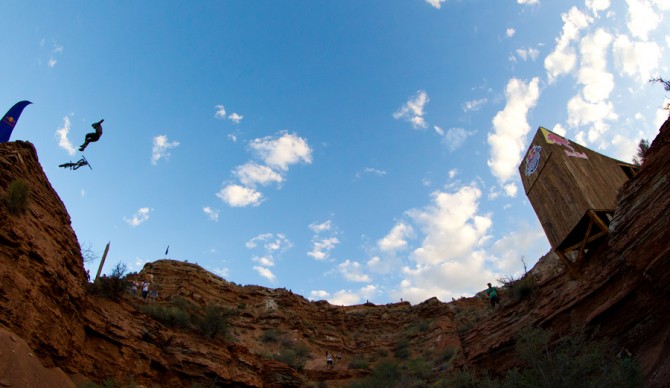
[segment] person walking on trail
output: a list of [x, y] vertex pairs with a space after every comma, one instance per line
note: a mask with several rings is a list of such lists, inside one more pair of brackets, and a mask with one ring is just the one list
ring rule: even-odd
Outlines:
[[90, 142], [95, 142], [99, 140], [102, 135], [103, 131], [102, 126], [101, 124], [105, 121], [103, 119], [96, 123], [93, 123], [92, 126], [95, 130], [95, 132], [92, 132], [85, 135], [85, 142], [81, 145], [79, 149], [80, 151], [84, 151]]
[[492, 286], [491, 283], [487, 283], [488, 287], [486, 291], [487, 295], [489, 296], [490, 302], [492, 307], [495, 307], [496, 304], [499, 304], [499, 298], [498, 293], [495, 287]]

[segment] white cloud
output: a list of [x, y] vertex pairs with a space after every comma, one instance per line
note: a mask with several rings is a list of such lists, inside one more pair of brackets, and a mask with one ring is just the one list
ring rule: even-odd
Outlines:
[[175, 141], [170, 142], [166, 135], [161, 135], [154, 137], [153, 142], [151, 162], [155, 166], [160, 159], [168, 159], [170, 156], [170, 150], [179, 146], [179, 142]]
[[313, 301], [320, 300], [325, 300], [330, 295], [327, 291], [323, 290], [312, 290], [314, 291], [310, 291], [309, 298], [309, 299]]
[[436, 125], [434, 127], [435, 132], [439, 135], [442, 136], [444, 136], [445, 133], [443, 129], [440, 127]]
[[424, 107], [430, 101], [427, 94], [424, 90], [419, 90], [414, 98], [409, 100], [397, 111], [392, 115], [396, 119], [403, 119], [411, 123], [414, 129], [422, 128], [426, 128], [427, 125], [424, 119]]
[[534, 107], [539, 97], [538, 77], [527, 83], [515, 78], [509, 80], [505, 93], [507, 101], [505, 107], [495, 115], [492, 121], [494, 128], [494, 132], [488, 134], [488, 143], [491, 148], [491, 158], [487, 162], [493, 175], [501, 182], [505, 182], [515, 176], [525, 148], [524, 142], [530, 128], [526, 117], [530, 109]]
[[290, 134], [282, 130], [278, 138], [269, 137], [255, 139], [250, 142], [249, 146], [263, 161], [266, 165], [286, 171], [290, 165], [302, 162], [309, 164], [312, 162], [312, 151], [306, 140], [294, 134]]
[[443, 3], [447, 0], [424, 0], [432, 6], [437, 9], [440, 9], [442, 4]]
[[267, 279], [272, 282], [274, 282], [276, 278], [272, 271], [269, 268], [260, 266], [254, 266], [253, 269], [262, 277]]
[[597, 15], [599, 11], [603, 11], [609, 8], [610, 6], [610, 0], [586, 0], [585, 3], [586, 7], [592, 11], [594, 15]]
[[490, 247], [490, 254], [495, 257], [495, 266], [500, 273], [505, 275], [518, 277], [523, 274], [523, 262], [520, 260], [525, 257], [528, 271], [535, 264], [531, 261], [537, 259], [551, 249], [546, 237], [539, 223], [532, 225], [523, 222], [515, 232], [509, 233], [498, 240]]
[[240, 115], [236, 113], [232, 113], [228, 118], [234, 123], [237, 124], [239, 124], [242, 120], [244, 116]]
[[414, 250], [412, 257], [420, 265], [435, 265], [449, 261], [456, 261], [467, 260], [473, 249], [483, 243], [487, 238], [488, 231], [492, 225], [490, 215], [478, 215], [478, 203], [482, 193], [474, 183], [460, 188], [455, 192], [436, 191], [431, 194], [432, 204], [422, 209], [414, 209], [406, 212], [418, 226], [425, 236], [420, 247]]
[[356, 172], [355, 177], [358, 179], [362, 177], [364, 175], [369, 175], [384, 176], [388, 173], [384, 170], [378, 169], [370, 167], [365, 167], [363, 171]]
[[57, 60], [53, 58], [50, 58], [48, 62], [48, 66], [51, 68], [54, 68], [57, 63]]
[[251, 261], [258, 263], [262, 266], [266, 267], [270, 267], [274, 266], [274, 258], [271, 256], [253, 256]]
[[[335, 236], [336, 232], [333, 229], [332, 221], [328, 220], [321, 223], [313, 223], [308, 226], [316, 235], [312, 237], [312, 250], [306, 254], [317, 260], [324, 260], [328, 258], [331, 250], [332, 250], [340, 243], [339, 239]], [[322, 236], [322, 233], [330, 232], [328, 236]]]
[[362, 267], [360, 263], [353, 261], [347, 260], [342, 263], [338, 265], [338, 270], [346, 280], [356, 282], [370, 282], [370, 277], [366, 274], [362, 273]]
[[450, 171], [449, 169], [448, 175], [450, 179], [452, 179], [458, 174], [458, 170], [456, 169], [451, 169]]
[[514, 36], [516, 32], [514, 28], [507, 28], [506, 31], [506, 36], [511, 38], [512, 37]]
[[481, 98], [483, 99], [478, 99], [474, 100], [466, 101], [463, 106], [463, 110], [466, 112], [471, 111], [476, 111], [480, 109], [483, 105], [487, 103], [487, 98]]
[[619, 35], [614, 42], [613, 48], [616, 65], [622, 75], [627, 75], [634, 78], [641, 83], [647, 82], [658, 69], [661, 59], [662, 48], [655, 42], [631, 42], [627, 35]]
[[539, 50], [538, 50], [534, 48], [529, 48], [527, 49], [521, 48], [516, 50], [516, 53], [522, 60], [527, 61], [529, 58], [530, 60], [535, 61], [539, 55]]
[[330, 230], [332, 227], [332, 223], [331, 219], [321, 223], [313, 223], [308, 226], [310, 230], [311, 230], [316, 233], [318, 233]]
[[443, 138], [444, 143], [446, 144], [448, 149], [452, 152], [456, 150], [462, 146], [465, 142], [468, 137], [476, 133], [473, 131], [468, 131], [462, 128], [450, 128], [446, 133]]
[[606, 62], [608, 48], [612, 40], [612, 36], [602, 29], [598, 29], [594, 34], [589, 35], [582, 39], [580, 44], [581, 64], [578, 73], [578, 82], [583, 85], [582, 93], [587, 102], [598, 102], [606, 100], [609, 96], [614, 87], [614, 79], [612, 74], [607, 71], [607, 60]]
[[223, 278], [227, 277], [229, 274], [229, 268], [215, 268], [211, 270], [213, 271], [212, 272]]
[[401, 222], [396, 224], [388, 234], [377, 242], [377, 247], [383, 252], [392, 252], [406, 249], [408, 245], [407, 239], [414, 237], [414, 229], [409, 225]]
[[226, 111], [224, 106], [222, 105], [216, 105], [215, 107], [216, 111], [215, 113], [215, 117], [221, 119], [225, 119], [226, 117]]
[[541, 2], [538, 0], [517, 0], [517, 3], [520, 4], [527, 4], [531, 5], [535, 4], [539, 4]]
[[287, 239], [285, 235], [281, 233], [277, 233], [276, 235], [272, 233], [265, 233], [254, 237], [245, 243], [245, 246], [250, 249], [253, 249], [261, 245], [264, 251], [270, 254], [274, 254], [274, 252], [283, 252], [289, 249], [293, 246], [291, 242]]
[[579, 31], [587, 27], [594, 19], [585, 14], [575, 7], [572, 7], [568, 12], [562, 15], [562, 19], [564, 23], [561, 34], [557, 41], [555, 49], [545, 58], [544, 65], [547, 72], [549, 82], [552, 83], [558, 76], [569, 73], [575, 66], [577, 60], [574, 48], [569, 45], [579, 38]]
[[357, 294], [349, 290], [340, 290], [335, 293], [330, 299], [328, 299], [329, 303], [336, 305], [352, 305], [360, 303], [361, 297]]
[[328, 237], [326, 238], [316, 238], [312, 240], [313, 247], [311, 251], [307, 253], [310, 256], [317, 260], [324, 260], [328, 258], [330, 251], [334, 249], [339, 243], [339, 239], [336, 237]]
[[518, 191], [518, 188], [516, 184], [514, 183], [509, 183], [502, 186], [505, 192], [505, 195], [509, 197], [515, 197]]
[[244, 185], [248, 187], [255, 187], [256, 183], [265, 186], [272, 183], [282, 184], [284, 178], [268, 166], [260, 165], [254, 162], [249, 162], [241, 166], [236, 167], [233, 173], [240, 181]]
[[363, 303], [363, 300], [368, 301], [379, 295], [380, 291], [376, 285], [367, 285], [357, 290], [339, 290], [332, 295], [326, 291], [322, 290], [310, 291], [310, 300], [321, 300], [326, 299], [330, 304], [337, 305], [348, 306]]
[[[627, 27], [634, 37], [640, 38], [642, 40], [647, 40], [649, 33], [657, 28], [662, 20], [662, 15], [659, 11], [655, 10], [651, 1], [647, 0], [625, 0], [628, 7], [627, 22]], [[660, 1], [657, 6], [662, 7]]]
[[74, 155], [76, 151], [75, 148], [71, 142], [68, 137], [71, 127], [70, 118], [66, 116], [63, 119], [63, 127], [57, 129], [56, 134], [58, 138], [58, 146], [65, 150], [70, 156]]
[[257, 206], [261, 204], [262, 200], [262, 194], [254, 189], [235, 184], [229, 184], [221, 189], [216, 195], [231, 207], [236, 207]]
[[207, 215], [209, 219], [215, 222], [217, 222], [219, 218], [219, 211], [218, 209], [214, 209], [208, 206], [204, 206], [202, 210]]
[[141, 208], [130, 217], [123, 217], [124, 221], [134, 228], [145, 222], [149, 219], [149, 215], [152, 209], [146, 207]]

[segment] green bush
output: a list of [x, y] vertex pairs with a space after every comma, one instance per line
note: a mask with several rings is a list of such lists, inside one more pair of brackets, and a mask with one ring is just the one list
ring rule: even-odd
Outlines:
[[298, 356], [294, 350], [289, 348], [282, 348], [277, 355], [273, 356], [275, 360], [286, 364], [300, 372], [304, 369], [305, 362], [304, 358]]
[[208, 339], [215, 338], [218, 334], [227, 335], [228, 324], [227, 317], [229, 313], [221, 307], [212, 305], [208, 305], [205, 309], [205, 313], [204, 317], [197, 316], [196, 321], [196, 325], [200, 334]]
[[124, 275], [127, 269], [126, 265], [123, 263], [118, 263], [112, 270], [110, 276], [104, 275], [100, 277], [90, 286], [92, 294], [106, 297], [118, 301], [125, 290], [125, 280]]
[[154, 304], [144, 304], [140, 306], [140, 311], [150, 316], [169, 327], [180, 328], [186, 328], [190, 327], [192, 317], [190, 313], [183, 309], [177, 306], [170, 306]]
[[511, 276], [510, 277], [498, 279], [499, 282], [509, 291], [508, 294], [513, 300], [517, 301], [528, 298], [532, 295], [537, 287], [536, 281], [534, 277], [529, 273], [525, 273], [524, 275], [517, 279]]
[[274, 342], [279, 342], [281, 336], [279, 332], [273, 329], [269, 329], [264, 331], [261, 337], [261, 341], [265, 343]]
[[20, 214], [26, 210], [29, 202], [30, 189], [24, 180], [17, 178], [12, 181], [8, 187], [5, 199], [5, 201], [8, 211], [12, 214]]
[[364, 358], [358, 357], [351, 359], [348, 365], [349, 370], [350, 369], [369, 369], [369, 364]]
[[636, 363], [630, 359], [618, 359], [616, 355], [618, 350], [606, 341], [588, 341], [585, 334], [581, 332], [572, 333], [562, 338], [553, 346], [549, 346], [549, 335], [545, 330], [532, 328], [520, 333], [516, 346], [517, 352], [526, 365], [523, 369], [510, 371], [506, 377], [506, 386], [552, 386], [579, 387], [583, 386], [622, 387], [641, 387], [642, 383], [640, 371]]
[[404, 340], [401, 340], [395, 345], [393, 350], [396, 357], [402, 359], [408, 359], [411, 354], [411, 352], [409, 346], [409, 341], [406, 339], [402, 339]]
[[391, 388], [400, 386], [400, 382], [402, 375], [399, 369], [399, 365], [395, 362], [389, 361], [383, 361], [373, 370], [371, 374], [365, 378], [351, 384], [349, 387], [354, 388]]

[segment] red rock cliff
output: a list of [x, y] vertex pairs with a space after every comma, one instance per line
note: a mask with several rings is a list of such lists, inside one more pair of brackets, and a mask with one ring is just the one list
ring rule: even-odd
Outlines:
[[[556, 334], [568, 333], [572, 328], [585, 327], [597, 337], [605, 337], [632, 351], [640, 362], [647, 385], [660, 387], [670, 380], [670, 311], [666, 285], [670, 279], [669, 246], [670, 126], [667, 122], [651, 146], [647, 160], [637, 176], [624, 185], [608, 238], [590, 249], [581, 267], [579, 279], [570, 278], [552, 253], [542, 258], [533, 270], [539, 282], [531, 298], [515, 301], [505, 297], [503, 307], [492, 311], [481, 296], [443, 303], [434, 298], [413, 306], [406, 302], [384, 305], [333, 306], [324, 301], [310, 302], [288, 290], [236, 285], [189, 263], [164, 259], [148, 264], [136, 278], [149, 280], [158, 292], [158, 299], [150, 302], [126, 293], [117, 301], [88, 294], [80, 249], [65, 208], [43, 173], [34, 148], [29, 142], [0, 143], [0, 198], [4, 197], [10, 182], [20, 177], [31, 190], [26, 212], [16, 214], [10, 212], [0, 203], [0, 325], [24, 340], [45, 368], [61, 369], [76, 381], [92, 380], [99, 383], [108, 379], [169, 386], [205, 384], [263, 387], [303, 386], [310, 382], [327, 381], [334, 387], [364, 376], [370, 371], [349, 366], [363, 361], [374, 368], [375, 362], [387, 356], [414, 357], [420, 355], [437, 365], [450, 357], [452, 366], [481, 366], [500, 374], [517, 364], [513, 346], [517, 332], [529, 326], [541, 326]], [[177, 304], [202, 317], [212, 305], [226, 310], [225, 335], [204, 336], [191, 323], [183, 327], [162, 323], [147, 312], [151, 306], [167, 309]], [[336, 355], [334, 369], [325, 368], [325, 351]]]

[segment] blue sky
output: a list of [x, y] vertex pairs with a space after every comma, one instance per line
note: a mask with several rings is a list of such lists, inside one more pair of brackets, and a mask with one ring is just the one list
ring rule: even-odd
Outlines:
[[[661, 109], [668, 100], [660, 86], [647, 83], [650, 77], [670, 76], [670, 4], [667, 0], [505, 1], [462, 0], [268, 1], [4, 1], [0, 40], [5, 56], [1, 64], [0, 110], [22, 99], [30, 100], [11, 138], [34, 142], [43, 168], [68, 210], [81, 245], [101, 254], [108, 240], [112, 244], [103, 272], [109, 272], [120, 261], [136, 272], [148, 262], [167, 257], [194, 262], [234, 283], [287, 288], [312, 300], [325, 299], [335, 304], [384, 303], [405, 300], [417, 303], [434, 296], [444, 302], [482, 290], [487, 282], [523, 272], [522, 257], [530, 268], [550, 247], [520, 184], [517, 168], [538, 126], [543, 126], [607, 155], [630, 162], [640, 138], [653, 139], [667, 112]], [[83, 152], [94, 168], [69, 171], [57, 165], [80, 159], [78, 148], [92, 123], [104, 118], [104, 135]], [[86, 265], [94, 275], [98, 263]]]

